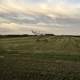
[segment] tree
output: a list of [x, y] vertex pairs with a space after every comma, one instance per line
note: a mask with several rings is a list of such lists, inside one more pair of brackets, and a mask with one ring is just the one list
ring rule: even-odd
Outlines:
[[45, 34], [41, 33], [43, 32], [37, 31], [33, 31], [32, 29], [32, 33], [35, 35], [37, 35], [36, 41], [38, 42], [41, 41], [48, 42], [48, 40], [49, 39], [45, 38]]

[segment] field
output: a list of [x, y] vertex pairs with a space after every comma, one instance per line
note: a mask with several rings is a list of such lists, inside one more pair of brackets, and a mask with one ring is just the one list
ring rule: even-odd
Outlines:
[[41, 36], [43, 37], [35, 36], [30, 36], [26, 37], [10, 37], [0, 38], [0, 80], [80, 80], [80, 37], [72, 36]]

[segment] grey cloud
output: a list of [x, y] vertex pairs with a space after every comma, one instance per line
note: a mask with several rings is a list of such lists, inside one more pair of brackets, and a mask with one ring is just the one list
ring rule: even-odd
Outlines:
[[[52, 24], [56, 24], [63, 25], [65, 28], [66, 25], [70, 26], [74, 26], [72, 27], [76, 26], [80, 26], [80, 18], [72, 18], [64, 16], [56, 15], [59, 17], [53, 18], [47, 15], [41, 13], [27, 14], [22, 13], [18, 13], [14, 12], [16, 13], [0, 13], [0, 17], [4, 19], [5, 21], [2, 22], [7, 22], [11, 23], [14, 22], [12, 23], [25, 24], [35, 24], [35, 25], [39, 23], [43, 23], [50, 26]], [[0, 21], [1, 23], [1, 19]], [[54, 14], [53, 13], [53, 15], [54, 15]]]
[[[48, 2], [48, 0], [27, 0], [28, 2], [33, 3], [41, 3]], [[24, 0], [25, 2], [27, 1], [25, 0]]]
[[[54, 20], [50, 17], [46, 15], [40, 13], [38, 14], [22, 14], [18, 13], [20, 14], [16, 13], [0, 13], [0, 17], [5, 19], [11, 22], [21, 23], [32, 24], [42, 23], [40, 22], [48, 24], [46, 23], [52, 23], [53, 21]], [[32, 19], [29, 19], [30, 18]]]
[[78, 18], [68, 18], [70, 17], [66, 18], [68, 17], [62, 18], [58, 17], [57, 19], [56, 17], [56, 22], [59, 24], [64, 24], [64, 26], [67, 25], [74, 26], [72, 27], [79, 26], [80, 26], [80, 19]]

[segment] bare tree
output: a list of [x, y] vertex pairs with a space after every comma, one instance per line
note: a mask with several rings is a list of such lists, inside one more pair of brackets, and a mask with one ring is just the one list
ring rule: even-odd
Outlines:
[[38, 31], [31, 30], [33, 31], [31, 32], [35, 35], [44, 35], [42, 32]]
[[36, 41], [38, 42], [41, 41], [48, 42], [48, 39], [47, 39], [43, 36], [46, 35], [39, 31], [33, 31], [32, 29], [32, 33], [35, 35], [37, 35]]
[[33, 31], [31, 32], [35, 35], [39, 35], [40, 33], [36, 31], [31, 30]]

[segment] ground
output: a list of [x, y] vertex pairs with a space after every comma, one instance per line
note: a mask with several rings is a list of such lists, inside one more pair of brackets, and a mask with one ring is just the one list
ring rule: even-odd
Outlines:
[[0, 80], [80, 80], [80, 37], [70, 36], [43, 36], [39, 38], [39, 36], [30, 36], [26, 37], [16, 37], [0, 38]]

